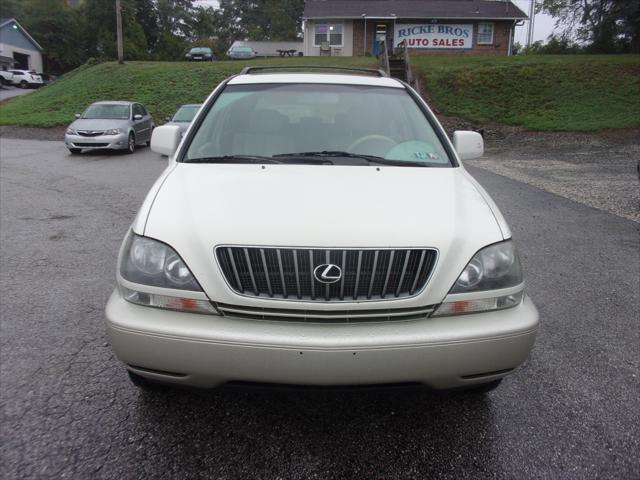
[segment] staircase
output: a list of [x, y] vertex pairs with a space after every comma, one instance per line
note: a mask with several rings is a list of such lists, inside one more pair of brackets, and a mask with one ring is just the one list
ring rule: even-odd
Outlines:
[[390, 77], [398, 79], [407, 83], [416, 89], [419, 89], [417, 78], [414, 77], [412, 72], [408, 50], [405, 41], [393, 49], [393, 53], [390, 55], [386, 43], [383, 39], [381, 47], [382, 54], [379, 59], [381, 68], [388, 73]]
[[394, 55], [389, 58], [389, 73], [391, 77], [396, 78], [402, 81], [407, 81], [406, 74], [406, 63], [403, 57]]

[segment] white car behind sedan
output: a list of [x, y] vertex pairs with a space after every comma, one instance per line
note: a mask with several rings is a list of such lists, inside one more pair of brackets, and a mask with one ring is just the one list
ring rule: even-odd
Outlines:
[[9, 72], [13, 74], [12, 82], [13, 84], [22, 88], [37, 88], [44, 85], [43, 78], [34, 71], [24, 70], [9, 70]]

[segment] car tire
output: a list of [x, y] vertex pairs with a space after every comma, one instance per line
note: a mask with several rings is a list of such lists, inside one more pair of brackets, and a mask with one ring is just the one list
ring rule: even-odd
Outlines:
[[127, 148], [127, 153], [130, 154], [134, 153], [136, 149], [136, 144], [135, 135], [133, 132], [129, 134]]
[[28, 88], [28, 82], [24, 81], [26, 80], [21, 80], [19, 85], [21, 86], [19, 87], [25, 89]]
[[69, 148], [69, 152], [73, 155], [76, 155], [81, 153], [82, 149], [78, 148]]

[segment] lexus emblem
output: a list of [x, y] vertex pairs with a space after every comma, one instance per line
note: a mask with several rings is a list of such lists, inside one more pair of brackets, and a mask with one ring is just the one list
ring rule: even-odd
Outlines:
[[334, 283], [338, 281], [342, 278], [342, 269], [338, 266], [334, 264], [323, 264], [316, 267], [313, 272], [314, 276], [317, 281], [322, 283], [329, 284]]

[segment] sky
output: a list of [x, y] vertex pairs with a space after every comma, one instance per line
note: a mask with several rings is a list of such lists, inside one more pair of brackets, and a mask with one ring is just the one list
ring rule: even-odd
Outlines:
[[[534, 29], [534, 41], [541, 40], [546, 41], [547, 37], [553, 32], [555, 20], [551, 16], [544, 14], [538, 14], [535, 16]], [[524, 45], [526, 42], [528, 23], [527, 21], [523, 26], [516, 27], [515, 37], [515, 41]], [[528, 14], [529, 10], [530, 2], [535, 0], [512, 0], [522, 11]], [[211, 6], [215, 8], [219, 5], [217, 0], [195, 0], [195, 4], [199, 6]]]
[[[542, 14], [540, 13], [535, 16], [533, 41], [541, 40], [546, 41], [547, 37], [554, 31], [554, 26], [555, 22], [554, 18], [546, 14]], [[528, 26], [528, 21], [522, 26], [516, 27], [515, 37], [515, 41], [521, 43], [523, 46], [526, 42], [526, 38]], [[528, 15], [530, 6], [530, 0], [512, 0], [524, 13]]]

